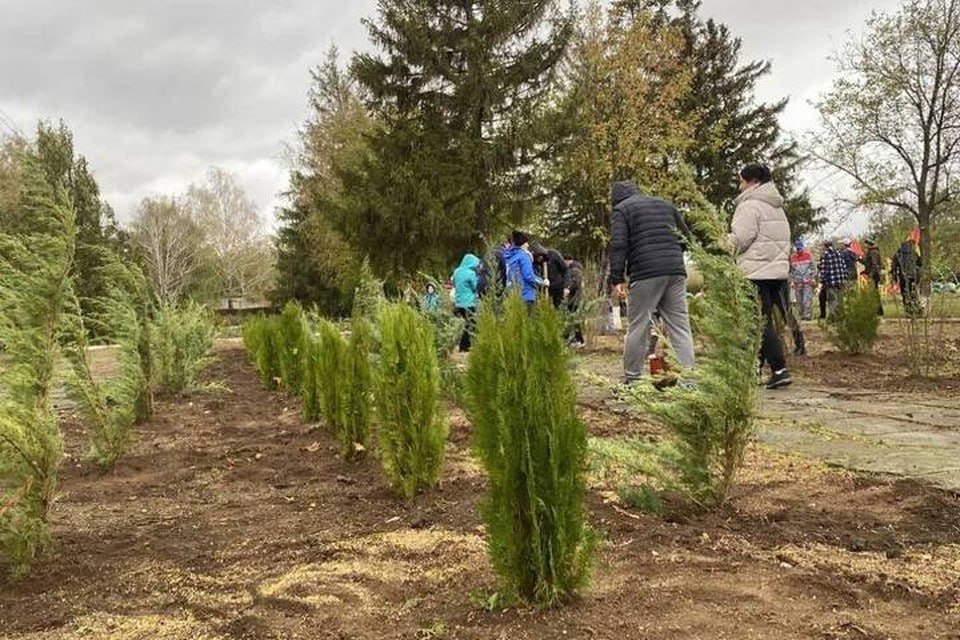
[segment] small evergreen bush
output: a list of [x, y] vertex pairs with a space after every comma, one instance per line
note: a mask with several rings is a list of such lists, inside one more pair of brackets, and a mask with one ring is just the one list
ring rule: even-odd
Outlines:
[[683, 384], [662, 393], [647, 385], [637, 384], [630, 387], [625, 393], [646, 412], [661, 421], [673, 434], [672, 442], [661, 448], [661, 464], [675, 474], [677, 483], [698, 503], [706, 505], [723, 503], [732, 487], [747, 446], [754, 433], [754, 420], [757, 403], [757, 363], [761, 334], [761, 317], [754, 286], [743, 275], [730, 256], [707, 253], [696, 244], [692, 249], [705, 283], [705, 291], [695, 308], [694, 325], [704, 348], [693, 371], [683, 373], [693, 384]]
[[278, 362], [279, 376], [285, 388], [294, 393], [301, 393], [302, 379], [306, 360], [304, 356], [305, 340], [308, 331], [303, 311], [297, 303], [291, 301], [286, 304], [281, 314], [274, 324], [273, 328]]
[[70, 274], [76, 247], [75, 214], [65, 194], [50, 187], [38, 158], [31, 151], [23, 155], [24, 181], [21, 211], [26, 226], [22, 233], [10, 234], [0, 229], [0, 394], [0, 561], [8, 565], [14, 576], [24, 575], [51, 540], [47, 514], [56, 494], [57, 478], [63, 452], [62, 439], [50, 397], [59, 350], [58, 345], [63, 309], [70, 296]]
[[[116, 286], [111, 286], [105, 296], [92, 301], [90, 306], [96, 314], [91, 323], [85, 322], [79, 302], [75, 300], [67, 322], [65, 354], [71, 365], [71, 374], [68, 378], [68, 391], [91, 426], [91, 447], [88, 457], [103, 468], [111, 468], [123, 452], [131, 437], [133, 427], [140, 419], [150, 393], [148, 374], [141, 359], [141, 332], [143, 328], [134, 296]], [[98, 334], [106, 338], [115, 346], [116, 360], [116, 373], [103, 382], [95, 379], [89, 364], [87, 337], [89, 324], [93, 324]]]
[[315, 358], [316, 364], [315, 371], [319, 404], [325, 425], [335, 434], [340, 432], [343, 414], [343, 386], [342, 374], [347, 354], [348, 346], [338, 326], [328, 320], [322, 319], [319, 323], [317, 349]]
[[338, 375], [341, 397], [340, 401], [341, 413], [337, 433], [342, 457], [350, 461], [362, 457], [368, 446], [372, 408], [371, 392], [373, 381], [373, 375], [370, 361], [373, 335], [373, 331], [369, 321], [361, 317], [355, 317], [352, 323], [352, 331], [341, 361], [342, 369]]
[[243, 329], [243, 339], [244, 345], [251, 359], [260, 375], [261, 380], [265, 387], [272, 389], [276, 389], [280, 375], [279, 352], [277, 346], [277, 318], [259, 316], [246, 322]]
[[878, 312], [880, 301], [879, 291], [872, 284], [861, 288], [855, 285], [848, 287], [841, 298], [837, 311], [827, 323], [826, 328], [831, 341], [845, 354], [858, 354], [870, 352], [879, 336], [880, 319]]
[[433, 324], [435, 349], [440, 362], [446, 361], [457, 347], [462, 336], [465, 324], [464, 319], [456, 316], [446, 307], [442, 307], [438, 312], [423, 315]]
[[153, 384], [159, 391], [167, 393], [181, 393], [196, 390], [199, 386], [199, 377], [212, 362], [211, 352], [216, 331], [212, 312], [197, 303], [191, 302], [182, 307], [163, 306], [158, 310], [151, 327], [151, 360], [154, 379]]
[[364, 259], [360, 267], [357, 286], [354, 293], [353, 312], [353, 317], [361, 317], [376, 324], [381, 311], [386, 303], [383, 281], [376, 277], [369, 263], [369, 259]]
[[440, 476], [448, 430], [440, 408], [440, 376], [433, 331], [429, 322], [406, 304], [388, 304], [382, 310], [380, 316], [380, 348], [375, 393], [379, 425], [378, 440], [381, 463], [385, 473], [398, 493], [405, 498], [411, 498], [422, 490], [435, 484]]
[[576, 411], [576, 398], [560, 315], [545, 301], [539, 302], [532, 315], [516, 293], [505, 300], [502, 320], [491, 306], [485, 304], [479, 315], [477, 337], [470, 355], [467, 376], [467, 407], [474, 429], [474, 447], [489, 476], [489, 492], [483, 507], [489, 553], [496, 569], [504, 581], [506, 595], [549, 604], [564, 600], [586, 582], [596, 541], [585, 520], [584, 496], [587, 445], [586, 430]]
[[319, 368], [320, 346], [316, 335], [308, 328], [304, 338], [303, 361], [303, 373], [300, 392], [301, 400], [301, 411], [304, 420], [311, 423], [319, 421], [321, 416], [321, 406], [318, 386], [319, 382], [317, 373]]

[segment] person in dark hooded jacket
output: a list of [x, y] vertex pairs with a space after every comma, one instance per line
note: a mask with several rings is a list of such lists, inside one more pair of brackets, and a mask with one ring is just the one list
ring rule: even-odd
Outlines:
[[918, 291], [918, 285], [922, 263], [916, 249], [916, 244], [912, 238], [908, 238], [901, 246], [894, 255], [891, 262], [891, 275], [898, 283], [901, 292], [904, 308], [909, 315], [916, 315], [920, 310], [920, 305]]
[[[879, 294], [883, 275], [883, 260], [880, 251], [875, 242], [872, 238], [867, 238], [865, 242], [867, 249], [865, 254], [861, 261], [864, 266], [864, 272], [873, 284]], [[878, 315], [883, 317], [884, 313], [882, 302], [879, 295]]]
[[548, 291], [551, 301], [555, 308], [560, 308], [566, 296], [566, 283], [568, 275], [568, 266], [562, 254], [553, 249], [545, 247], [538, 243], [532, 243], [531, 248], [537, 273], [551, 282]]
[[[582, 264], [575, 260], [567, 258], [566, 263], [568, 267], [565, 286], [567, 307], [572, 315], [577, 313], [583, 301], [583, 268]], [[573, 328], [569, 337], [570, 343], [575, 347], [580, 348], [585, 346], [585, 342], [581, 326], [578, 322]]]
[[[658, 312], [667, 330], [668, 338], [682, 367], [691, 368], [695, 365], [694, 349], [686, 299], [686, 271], [683, 258], [683, 238], [690, 237], [690, 231], [675, 206], [665, 200], [643, 195], [634, 182], [615, 182], [612, 187], [612, 201], [610, 257], [611, 282], [620, 298], [628, 297], [629, 326], [624, 349], [625, 380], [629, 385], [642, 377], [646, 368], [654, 312]], [[629, 294], [624, 281], [629, 279]]]

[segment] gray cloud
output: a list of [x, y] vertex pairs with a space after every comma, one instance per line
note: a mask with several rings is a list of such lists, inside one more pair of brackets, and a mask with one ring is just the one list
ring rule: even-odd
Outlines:
[[0, 28], [0, 111], [24, 130], [32, 129], [36, 120], [64, 118], [75, 134], [78, 147], [90, 160], [103, 190], [122, 218], [128, 218], [141, 198], [152, 193], [183, 189], [189, 182], [202, 179], [206, 167], [215, 163], [237, 173], [265, 211], [271, 210], [284, 183], [281, 141], [291, 139], [305, 114], [310, 68], [320, 62], [331, 44], [338, 44], [345, 53], [364, 45], [364, 32], [359, 19], [375, 9], [375, 2], [338, 2], [326, 0], [284, 0], [270, 3], [229, 0], [169, 0], [150, 2], [95, 0], [83, 2], [4, 0]]
[[[141, 197], [184, 189], [189, 182], [201, 180], [207, 167], [215, 163], [237, 174], [265, 212], [270, 214], [285, 183], [282, 142], [291, 140], [305, 115], [310, 70], [334, 43], [345, 53], [368, 46], [360, 19], [375, 12], [376, 0], [151, 0], [0, 0], [0, 113], [28, 131], [38, 118], [65, 119], [75, 134], [78, 148], [89, 158], [106, 197], [124, 220], [129, 218]], [[759, 97], [769, 100], [791, 95], [785, 126], [799, 132], [817, 123], [809, 101], [825, 88], [834, 70], [826, 57], [844, 41], [847, 29], [858, 30], [871, 10], [895, 8], [898, 0], [772, 0], [763, 5], [748, 5], [740, 0], [704, 0], [701, 12], [728, 24], [743, 39], [745, 56], [773, 60], [773, 73], [758, 89]]]

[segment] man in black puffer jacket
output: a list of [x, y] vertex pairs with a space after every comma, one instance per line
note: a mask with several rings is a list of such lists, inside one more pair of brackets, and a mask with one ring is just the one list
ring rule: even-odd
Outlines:
[[667, 331], [667, 336], [681, 366], [689, 369], [695, 365], [694, 350], [686, 299], [686, 273], [683, 257], [683, 239], [691, 235], [676, 207], [663, 200], [643, 195], [632, 181], [613, 183], [610, 255], [611, 281], [620, 297], [626, 297], [625, 273], [629, 280], [629, 297], [628, 301], [629, 323], [624, 352], [625, 379], [628, 385], [641, 378], [646, 369], [653, 313], [658, 311]]

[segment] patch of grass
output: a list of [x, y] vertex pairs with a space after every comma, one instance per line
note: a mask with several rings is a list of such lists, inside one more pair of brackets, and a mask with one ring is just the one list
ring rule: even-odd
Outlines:
[[[942, 293], [932, 295], [928, 307], [931, 311], [932, 315], [938, 318], [960, 318], [960, 294]], [[907, 317], [902, 301], [899, 297], [884, 296], [882, 300], [885, 313], [884, 317], [888, 319], [902, 319]]]
[[633, 508], [637, 509], [646, 513], [659, 515], [663, 513], [664, 507], [660, 494], [655, 488], [649, 485], [632, 486], [626, 485], [621, 485], [617, 490], [618, 496], [623, 503]]

